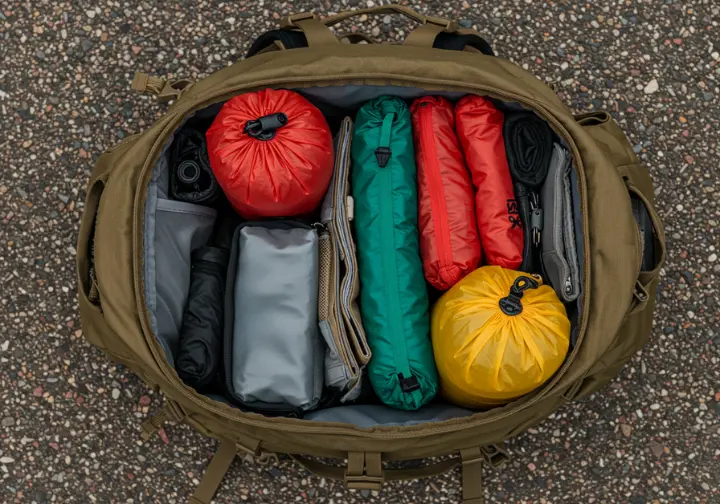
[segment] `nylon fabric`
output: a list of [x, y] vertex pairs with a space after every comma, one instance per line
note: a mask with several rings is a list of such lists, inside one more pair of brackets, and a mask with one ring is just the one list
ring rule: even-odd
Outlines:
[[415, 100], [411, 108], [415, 151], [418, 173], [418, 195], [419, 205], [418, 216], [420, 235], [420, 251], [426, 280], [438, 290], [445, 291], [479, 266], [481, 258], [481, 246], [476, 224], [474, 194], [471, 178], [462, 155], [455, 131], [453, 104], [444, 98], [430, 96]]
[[[265, 217], [291, 217], [310, 213], [318, 207], [329, 185], [334, 163], [331, 132], [322, 113], [301, 95], [292, 91], [267, 89], [237, 96], [225, 103], [206, 135], [210, 163], [218, 182], [236, 211], [246, 219]], [[275, 130], [274, 137], [268, 140], [252, 137], [244, 131], [248, 122], [282, 111], [287, 117], [287, 123]]]
[[432, 338], [435, 357], [439, 372], [442, 394], [453, 403], [472, 408], [479, 408], [502, 404], [534, 390], [552, 376], [564, 361], [569, 347], [570, 325], [564, 306], [550, 286], [542, 285], [525, 291], [521, 297], [522, 312], [515, 315], [509, 315], [502, 310], [500, 302], [509, 295], [515, 281], [523, 277], [523, 273], [492, 266], [487, 266], [474, 271], [441, 297], [433, 309], [432, 320]]
[[[404, 101], [394, 97], [381, 97], [364, 105], [358, 113], [352, 148], [352, 185], [355, 202], [355, 225], [361, 286], [361, 310], [368, 340], [373, 356], [369, 364], [370, 381], [379, 398], [388, 406], [411, 410], [418, 409], [433, 398], [437, 389], [437, 378], [429, 337], [428, 297], [423, 276], [418, 244], [416, 170], [413, 150], [410, 112]], [[380, 159], [376, 154], [381, 146], [390, 149], [387, 164], [381, 168]], [[401, 378], [415, 383], [404, 392]]]
[[510, 269], [518, 269], [523, 261], [523, 227], [520, 221], [502, 135], [504, 116], [488, 99], [477, 96], [467, 96], [458, 102], [455, 109], [458, 137], [476, 189], [476, 206], [477, 224], [486, 263]]

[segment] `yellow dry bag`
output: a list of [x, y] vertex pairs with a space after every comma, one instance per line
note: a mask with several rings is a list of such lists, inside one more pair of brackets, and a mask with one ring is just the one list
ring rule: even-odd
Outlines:
[[551, 377], [563, 363], [569, 347], [570, 325], [565, 308], [551, 287], [544, 285], [539, 277], [495, 266], [485, 266], [474, 271], [448, 290], [435, 305], [432, 316], [432, 341], [443, 395], [450, 401], [459, 405], [475, 408], [499, 405], [521, 396], [535, 389]]

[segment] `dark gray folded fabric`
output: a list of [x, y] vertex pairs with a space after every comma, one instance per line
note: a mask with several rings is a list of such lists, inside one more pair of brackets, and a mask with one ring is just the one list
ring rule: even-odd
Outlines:
[[544, 209], [544, 223], [542, 235], [542, 263], [545, 276], [562, 301], [568, 303], [574, 301], [578, 297], [580, 290], [580, 270], [575, 235], [571, 181], [570, 182], [571, 159], [567, 151], [560, 144], [555, 144], [553, 150], [548, 176], [542, 190], [542, 198]]
[[535, 247], [540, 229], [534, 228], [532, 224], [533, 214], [542, 215], [539, 207], [533, 208], [532, 202], [535, 190], [539, 190], [547, 176], [552, 150], [553, 134], [547, 123], [533, 112], [512, 112], [505, 115], [503, 127], [503, 135], [509, 167], [514, 184], [517, 202], [524, 229], [524, 239], [523, 262], [520, 269], [526, 272], [535, 273], [537, 269], [536, 252]]
[[187, 304], [184, 311], [180, 335], [179, 349], [176, 365], [177, 373], [185, 383], [200, 391], [210, 385], [220, 369], [223, 329], [223, 310], [228, 257], [228, 252], [219, 248], [205, 246], [193, 252], [191, 278]]

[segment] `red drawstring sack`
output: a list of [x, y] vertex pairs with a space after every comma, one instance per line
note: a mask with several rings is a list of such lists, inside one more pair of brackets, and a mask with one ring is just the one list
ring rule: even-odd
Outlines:
[[225, 103], [206, 134], [208, 153], [211, 166], [217, 180], [235, 210], [245, 219], [298, 216], [310, 213], [318, 207], [329, 185], [334, 165], [331, 133], [323, 114], [304, 97], [293, 91], [267, 89], [237, 96]]
[[524, 236], [508, 164], [502, 131], [504, 119], [503, 113], [496, 109], [490, 100], [478, 96], [468, 95], [457, 103], [455, 111], [457, 132], [476, 191], [476, 208], [477, 224], [484, 253], [488, 264], [501, 266], [508, 269], [517, 270], [522, 264]]
[[455, 121], [452, 104], [444, 98], [428, 96], [415, 100], [411, 108], [416, 161], [417, 166], [420, 242], [420, 251], [426, 280], [438, 290], [445, 291], [478, 267], [481, 259], [481, 246], [477, 229], [473, 185], [455, 133]]

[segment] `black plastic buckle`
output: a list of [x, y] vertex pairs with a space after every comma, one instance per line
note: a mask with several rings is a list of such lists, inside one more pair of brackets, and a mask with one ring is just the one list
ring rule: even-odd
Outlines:
[[420, 390], [420, 385], [416, 377], [412, 375], [407, 378], [403, 377], [402, 373], [399, 373], [398, 375], [402, 391], [405, 393], [410, 393], [416, 390]]
[[391, 155], [391, 151], [389, 147], [378, 147], [375, 151], [375, 156], [379, 166], [382, 168], [386, 167], [389, 161]]

